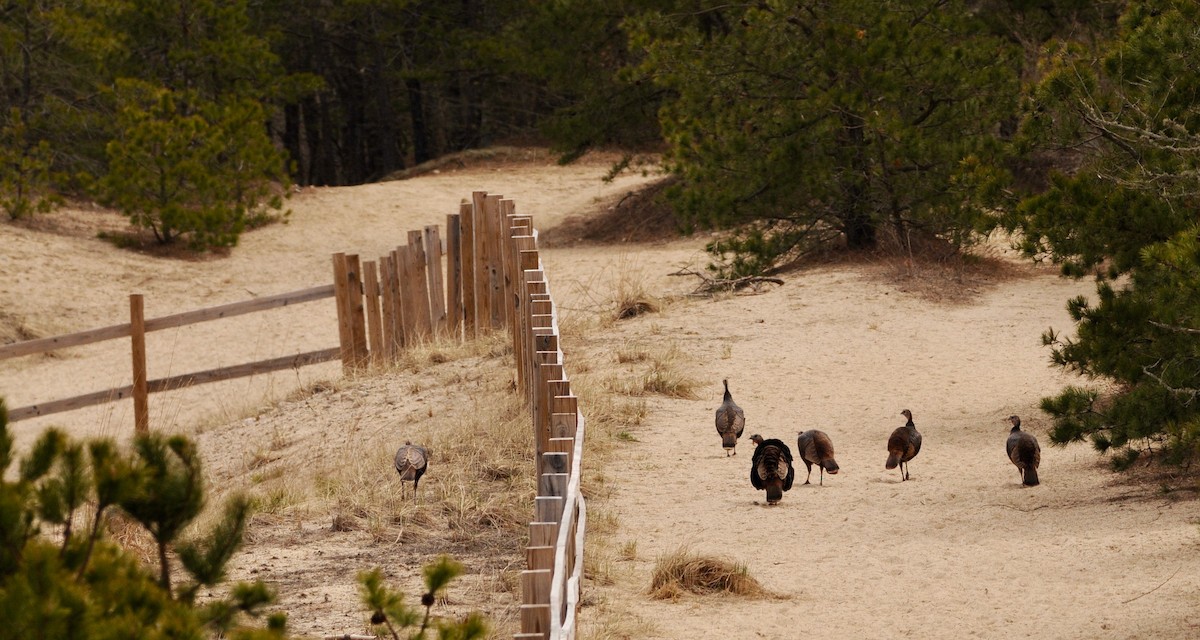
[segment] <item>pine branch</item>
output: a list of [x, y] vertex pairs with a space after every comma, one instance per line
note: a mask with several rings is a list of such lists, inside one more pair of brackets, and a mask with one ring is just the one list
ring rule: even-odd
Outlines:
[[1194, 329], [1194, 328], [1171, 325], [1152, 320], [1147, 321], [1152, 325], [1166, 330], [1195, 335], [1200, 335], [1200, 329]]
[[1155, 365], [1143, 366], [1142, 369], [1143, 373], [1158, 383], [1167, 390], [1175, 394], [1190, 396], [1184, 402], [1185, 405], [1189, 404], [1200, 395], [1200, 389], [1188, 388], [1177, 388], [1173, 387], [1167, 383], [1159, 376], [1151, 372], [1150, 367], [1159, 364], [1155, 362]]

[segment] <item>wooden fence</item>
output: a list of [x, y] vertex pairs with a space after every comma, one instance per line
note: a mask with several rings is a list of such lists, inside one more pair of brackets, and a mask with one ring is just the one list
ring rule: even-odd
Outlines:
[[[587, 510], [579, 486], [585, 422], [565, 372], [556, 309], [537, 246], [537, 233], [529, 217], [516, 215], [513, 201], [479, 191], [455, 213], [447, 216], [444, 241], [436, 224], [407, 233], [407, 242], [374, 261], [362, 261], [356, 254], [333, 254], [333, 284], [145, 320], [143, 295], [130, 295], [130, 322], [101, 328], [0, 346], [0, 360], [48, 352], [115, 339], [130, 338], [133, 384], [9, 410], [12, 422], [132, 397], [136, 431], [149, 429], [149, 394], [340, 359], [346, 372], [394, 361], [405, 348], [437, 335], [469, 340], [490, 331], [508, 329], [513, 340], [517, 386], [528, 402], [534, 434], [537, 488], [522, 580], [521, 630], [514, 638], [575, 638]], [[326, 299], [336, 299], [339, 346], [154, 380], [147, 380], [145, 333]]]

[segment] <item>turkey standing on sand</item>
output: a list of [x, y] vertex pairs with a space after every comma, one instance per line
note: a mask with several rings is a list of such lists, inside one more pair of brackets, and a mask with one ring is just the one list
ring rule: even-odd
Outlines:
[[792, 454], [788, 446], [778, 439], [764, 440], [759, 434], [753, 434], [750, 440], [757, 445], [752, 458], [752, 467], [750, 475], [752, 485], [757, 489], [766, 491], [767, 505], [774, 505], [780, 502], [784, 491], [790, 490], [794, 481], [795, 473], [792, 463], [793, 459]]
[[823, 487], [823, 473], [827, 470], [833, 475], [838, 473], [839, 467], [834, 457], [834, 449], [831, 440], [827, 434], [818, 430], [809, 430], [799, 434], [797, 442], [797, 453], [806, 464], [808, 471], [808, 475], [804, 484], [810, 484], [811, 468], [814, 463], [820, 467], [820, 483]]
[[402, 481], [412, 481], [414, 500], [416, 499], [416, 493], [419, 481], [427, 468], [428, 458], [426, 449], [418, 445], [413, 445], [410, 441], [406, 441], [405, 445], [399, 448], [395, 456], [394, 465]]
[[722, 439], [722, 446], [726, 450], [727, 456], [736, 455], [736, 448], [737, 440], [743, 433], [745, 420], [743, 410], [735, 403], [729, 390], [728, 381], [722, 380], [725, 388], [723, 402], [717, 410], [715, 419], [716, 429]]
[[888, 440], [887, 447], [889, 454], [885, 465], [886, 469], [895, 469], [899, 464], [902, 481], [909, 479], [908, 462], [918, 454], [921, 448], [922, 436], [917, 430], [909, 410], [905, 409], [900, 413], [908, 419], [905, 425], [894, 430]]
[[1040, 464], [1040, 446], [1035, 436], [1020, 429], [1021, 422], [1018, 416], [1013, 415], [1006, 420], [1013, 425], [1006, 443], [1007, 454], [1012, 463], [1016, 465], [1022, 478], [1022, 483], [1027, 486], [1035, 486], [1039, 484], [1039, 480], [1037, 471]]

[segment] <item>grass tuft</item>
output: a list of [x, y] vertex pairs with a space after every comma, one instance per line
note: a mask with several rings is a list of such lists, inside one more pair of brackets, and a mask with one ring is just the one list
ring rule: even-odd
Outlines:
[[748, 597], [769, 597], [769, 593], [757, 580], [750, 576], [746, 565], [717, 558], [702, 556], [685, 546], [659, 557], [652, 574], [652, 582], [648, 593], [653, 598], [674, 600], [687, 593], [703, 595], [725, 593]]

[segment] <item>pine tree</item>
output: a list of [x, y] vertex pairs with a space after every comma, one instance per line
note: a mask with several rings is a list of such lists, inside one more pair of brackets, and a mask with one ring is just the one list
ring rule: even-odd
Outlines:
[[1051, 330], [1045, 337], [1055, 364], [1091, 377], [1116, 382], [1117, 391], [1107, 395], [1075, 386], [1043, 401], [1043, 408], [1055, 419], [1051, 440], [1060, 443], [1089, 438], [1100, 452], [1114, 450], [1113, 465], [1123, 468], [1147, 451], [1164, 450], [1171, 461], [1186, 462], [1200, 452], [1200, 320], [1200, 229], [1195, 216], [1200, 200], [1200, 81], [1194, 72], [1200, 60], [1200, 7], [1191, 1], [1131, 2], [1115, 39], [1101, 44], [1098, 52], [1079, 44], [1052, 48], [1047, 73], [1031, 97], [1023, 134], [1031, 152], [1052, 153], [1069, 159], [1075, 170], [1052, 176], [1047, 188], [1026, 198], [1004, 216], [1005, 225], [1020, 232], [1026, 254], [1051, 258], [1062, 266], [1064, 274], [1077, 277], [1093, 273], [1099, 282], [1095, 302], [1080, 297], [1067, 304], [1077, 333], [1069, 338]]
[[[232, 584], [225, 595], [197, 603], [198, 591], [225, 583], [227, 565], [241, 545], [251, 505], [249, 498], [237, 494], [226, 502], [223, 515], [210, 530], [185, 539], [183, 532], [195, 521], [205, 502], [203, 474], [195, 445], [184, 436], [137, 435], [130, 451], [122, 452], [110, 438], [78, 443], [56, 428], [45, 430], [22, 459], [15, 459], [5, 402], [0, 398], [0, 616], [3, 637], [84, 640], [202, 640], [215, 637], [239, 640], [281, 640], [286, 637], [286, 614], [267, 611], [276, 594], [261, 582]], [[398, 639], [397, 630], [416, 628], [411, 638], [424, 638], [428, 630], [436, 630], [439, 638], [470, 640], [486, 637], [486, 623], [477, 613], [455, 621], [434, 618], [433, 609], [436, 599], [465, 568], [444, 556], [424, 568], [426, 591], [421, 598], [423, 613], [404, 604], [402, 595], [384, 586], [379, 569], [361, 574], [363, 601], [375, 623], [387, 628]], [[157, 575], [104, 535], [111, 510], [118, 509], [142, 526], [159, 546]], [[171, 577], [167, 556], [173, 551], [186, 575]], [[88, 523], [77, 531], [76, 522]]]
[[[116, 638], [207, 638], [212, 631], [235, 637], [283, 638], [286, 618], [272, 613], [262, 627], [247, 625], [246, 618], [260, 616], [274, 595], [260, 583], [235, 585], [230, 594], [200, 607], [192, 606], [198, 586], [214, 586], [223, 580], [224, 568], [241, 541], [249, 502], [236, 496], [228, 505], [224, 516], [208, 534], [183, 541], [182, 530], [194, 521], [203, 503], [203, 482], [193, 444], [181, 437], [139, 436], [131, 453], [120, 453], [110, 440], [76, 443], [56, 429], [45, 430], [18, 464], [16, 474], [7, 473], [15, 461], [5, 405], [0, 399], [0, 474], [13, 480], [0, 480], [0, 614], [6, 637], [58, 637], [85, 640]], [[146, 528], [160, 545], [160, 568], [158, 580], [134, 558], [104, 536], [104, 522], [111, 509], [120, 508]], [[182, 581], [181, 597], [173, 597], [165, 550], [177, 548], [188, 577]], [[79, 532], [75, 526], [86, 509], [91, 522]]]
[[284, 155], [272, 145], [265, 126], [269, 119], [264, 103], [279, 94], [286, 79], [266, 39], [253, 33], [246, 0], [230, 2], [213, 0], [163, 1], [138, 0], [115, 4], [107, 16], [109, 26], [128, 46], [110, 53], [104, 67], [114, 76], [117, 132], [106, 146], [107, 171], [98, 184], [100, 198], [129, 216], [133, 224], [151, 231], [158, 243], [168, 244], [184, 238], [196, 250], [233, 246], [247, 226], [271, 219], [270, 210], [280, 210], [289, 183]]
[[851, 249], [873, 249], [886, 232], [899, 246], [908, 247], [913, 236], [936, 235], [957, 246], [969, 242], [983, 210], [971, 197], [999, 155], [998, 122], [1014, 111], [1018, 64], [1013, 47], [985, 33], [964, 2], [874, 1], [843, 0], [804, 6], [779, 1], [709, 8], [703, 27], [683, 25], [674, 15], [650, 15], [635, 21], [635, 44], [645, 49], [644, 78], [674, 92], [661, 111], [670, 167], [684, 179], [674, 201], [695, 226], [736, 228], [738, 233], [709, 247], [735, 276], [768, 271], [817, 247], [840, 243]]

